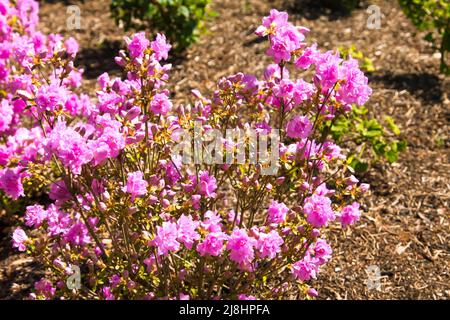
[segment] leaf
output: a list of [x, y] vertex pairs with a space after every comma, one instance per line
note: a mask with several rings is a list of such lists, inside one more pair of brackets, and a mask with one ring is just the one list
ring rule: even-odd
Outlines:
[[388, 124], [390, 130], [397, 136], [401, 134], [401, 132], [397, 125], [395, 123], [393, 118], [389, 116], [385, 116], [385, 119]]

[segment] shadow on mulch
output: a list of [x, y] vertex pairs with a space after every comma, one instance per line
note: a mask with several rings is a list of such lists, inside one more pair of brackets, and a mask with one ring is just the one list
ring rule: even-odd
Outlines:
[[[323, 16], [327, 17], [331, 21], [338, 20], [344, 18], [350, 17], [352, 13], [352, 9], [346, 8], [340, 1], [330, 0], [286, 0], [285, 6], [290, 14], [294, 14], [300, 17], [305, 18], [309, 20], [314, 20], [318, 19]], [[353, 9], [358, 9], [362, 8], [361, 2]]]
[[75, 63], [77, 66], [84, 69], [84, 77], [88, 79], [95, 79], [99, 76], [105, 72], [113, 74], [119, 74], [122, 72], [122, 68], [115, 63], [114, 59], [117, 55], [120, 49], [122, 49], [123, 45], [122, 41], [104, 41], [99, 47], [91, 48], [87, 48], [81, 49], [77, 56]]
[[394, 74], [389, 72], [387, 73], [369, 75], [369, 80], [376, 83], [382, 83], [387, 88], [397, 90], [399, 91], [404, 90], [408, 91], [410, 94], [430, 104], [442, 102], [443, 93], [440, 79], [436, 75], [425, 73], [417, 74], [413, 73], [399, 74]]

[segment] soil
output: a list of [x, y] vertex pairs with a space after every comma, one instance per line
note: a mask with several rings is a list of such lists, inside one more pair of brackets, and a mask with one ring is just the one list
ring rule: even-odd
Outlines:
[[[212, 8], [218, 15], [207, 22], [207, 32], [179, 58], [175, 58], [171, 79], [175, 102], [188, 102], [190, 89], [197, 88], [207, 94], [220, 77], [238, 72], [246, 72], [260, 75], [270, 60], [264, 55], [265, 47], [252, 33], [271, 8], [289, 11], [296, 24], [310, 28], [309, 41], [318, 43], [321, 48], [330, 49], [353, 44], [373, 61], [377, 70], [368, 76], [374, 92], [367, 106], [373, 114], [392, 116], [402, 131], [402, 137], [408, 141], [408, 148], [394, 165], [377, 164], [371, 168], [364, 179], [371, 184], [371, 193], [364, 203], [365, 214], [356, 226], [345, 231], [337, 227], [326, 233], [334, 249], [333, 259], [318, 276], [315, 285], [322, 299], [450, 299], [449, 200], [450, 168], [449, 161], [450, 77], [439, 76], [439, 57], [404, 15], [395, 1], [370, 1], [382, 10], [381, 29], [370, 30], [367, 26], [368, 14], [366, 3], [350, 13], [324, 8], [315, 1], [289, 0], [219, 0], [213, 1]], [[109, 1], [48, 1], [41, 1], [41, 31], [73, 36], [79, 41], [81, 49], [77, 64], [85, 69], [84, 89], [94, 95], [96, 89], [95, 78], [103, 72], [121, 74], [112, 59], [123, 44], [123, 36], [133, 33], [117, 27], [109, 15]], [[11, 250], [9, 234], [21, 218], [7, 211], [0, 213], [0, 299], [18, 299], [26, 297], [34, 279], [38, 279], [42, 272], [33, 260]], [[67, 7], [71, 5], [79, 6], [81, 15], [81, 30], [67, 30]], [[369, 271], [380, 270], [380, 288], [368, 288]]]

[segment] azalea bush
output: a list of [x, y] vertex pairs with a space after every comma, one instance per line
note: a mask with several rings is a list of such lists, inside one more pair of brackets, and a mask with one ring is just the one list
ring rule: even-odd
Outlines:
[[135, 0], [112, 0], [110, 8], [112, 15], [117, 23], [122, 23], [126, 29], [133, 28], [148, 28], [153, 31], [158, 31], [162, 32], [181, 50], [187, 47], [191, 44], [196, 41], [204, 22], [208, 16], [214, 14], [207, 7], [211, 0], [155, 0], [151, 1]]
[[[338, 223], [345, 229], [361, 217], [358, 199], [369, 187], [352, 176], [342, 149], [318, 129], [326, 122], [352, 111], [352, 104], [363, 105], [372, 92], [355, 59], [343, 59], [334, 51], [322, 52], [305, 40], [308, 29], [289, 24], [287, 13], [271, 10], [255, 33], [268, 39], [267, 53], [273, 60], [261, 77], [240, 73], [220, 79], [211, 97], [193, 89], [191, 105], [174, 105], [166, 88], [171, 66], [165, 63], [171, 47], [163, 34], [149, 40], [143, 32], [125, 39], [126, 47], [114, 60], [125, 70], [126, 78], [113, 78], [105, 73], [98, 78], [99, 89], [95, 99], [73, 92], [81, 75], [72, 62], [78, 49], [75, 42], [54, 35], [45, 36], [26, 25], [29, 15], [15, 4], [7, 2], [5, 14], [8, 28], [0, 28], [2, 42], [10, 44], [11, 50], [1, 55], [5, 75], [2, 79], [2, 113], [12, 115], [5, 126], [0, 187], [11, 198], [23, 197], [23, 184], [38, 178], [47, 181], [46, 189], [53, 203], [29, 205], [24, 213], [24, 226], [18, 227], [12, 235], [12, 246], [34, 257], [46, 268], [46, 277], [35, 283], [32, 299], [265, 299], [312, 298], [318, 295], [312, 283], [332, 255], [332, 250], [322, 232], [331, 224]], [[292, 75], [307, 69], [313, 70], [312, 78], [297, 78]], [[79, 285], [74, 277], [78, 271]]]
[[450, 51], [450, 2], [443, 0], [399, 0], [399, 3], [406, 15], [419, 30], [427, 32], [425, 39], [431, 43], [436, 51], [440, 52], [441, 60], [440, 68], [441, 72], [447, 75], [450, 75], [450, 67], [446, 58], [446, 57]]

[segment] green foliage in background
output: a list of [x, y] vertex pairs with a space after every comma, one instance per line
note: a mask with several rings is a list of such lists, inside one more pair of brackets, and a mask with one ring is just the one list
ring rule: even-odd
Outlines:
[[400, 153], [406, 149], [407, 144], [405, 140], [399, 140], [400, 131], [392, 117], [384, 116], [384, 122], [380, 123], [377, 119], [371, 118], [368, 114], [368, 108], [353, 106], [352, 112], [348, 115], [338, 117], [334, 122], [331, 128], [331, 135], [337, 142], [346, 143], [351, 141], [354, 147], [348, 160], [349, 164], [356, 172], [362, 173], [368, 170], [370, 164], [380, 161], [386, 161], [389, 163], [393, 163], [397, 161]]
[[148, 28], [153, 32], [161, 32], [165, 34], [176, 49], [181, 50], [187, 47], [197, 39], [199, 31], [204, 27], [203, 23], [208, 16], [212, 16], [213, 12], [207, 9], [207, 6], [211, 0], [112, 0], [111, 7], [111, 12], [117, 24], [123, 23], [125, 29], [134, 28], [139, 29]]
[[450, 75], [450, 67], [446, 62], [446, 56], [450, 51], [450, 0], [398, 0], [404, 12], [418, 29], [422, 31], [428, 31], [425, 39], [433, 44], [433, 47], [441, 53], [441, 72], [447, 75]]
[[374, 68], [373, 61], [369, 58], [365, 57], [363, 53], [357, 49], [355, 45], [351, 45], [350, 47], [346, 47], [342, 46], [338, 48], [340, 55], [344, 58], [351, 56], [353, 58], [358, 60], [360, 65], [360, 69], [366, 73], [370, 73], [375, 71], [375, 66]]
[[[350, 149], [350, 155], [348, 159], [349, 164], [357, 173], [363, 173], [367, 171], [370, 164], [381, 161], [387, 161], [389, 164], [398, 161], [399, 153], [405, 150], [407, 145], [406, 140], [399, 140], [400, 131], [391, 116], [385, 116], [382, 122], [370, 116], [366, 107], [359, 107], [354, 105], [351, 113], [339, 116], [331, 124], [331, 120], [327, 126], [331, 125], [330, 134], [336, 142], [347, 145]], [[350, 56], [359, 61], [361, 69], [366, 73], [374, 72], [375, 68], [372, 60], [367, 57], [353, 45], [349, 47], [340, 47], [338, 50], [343, 58]]]

